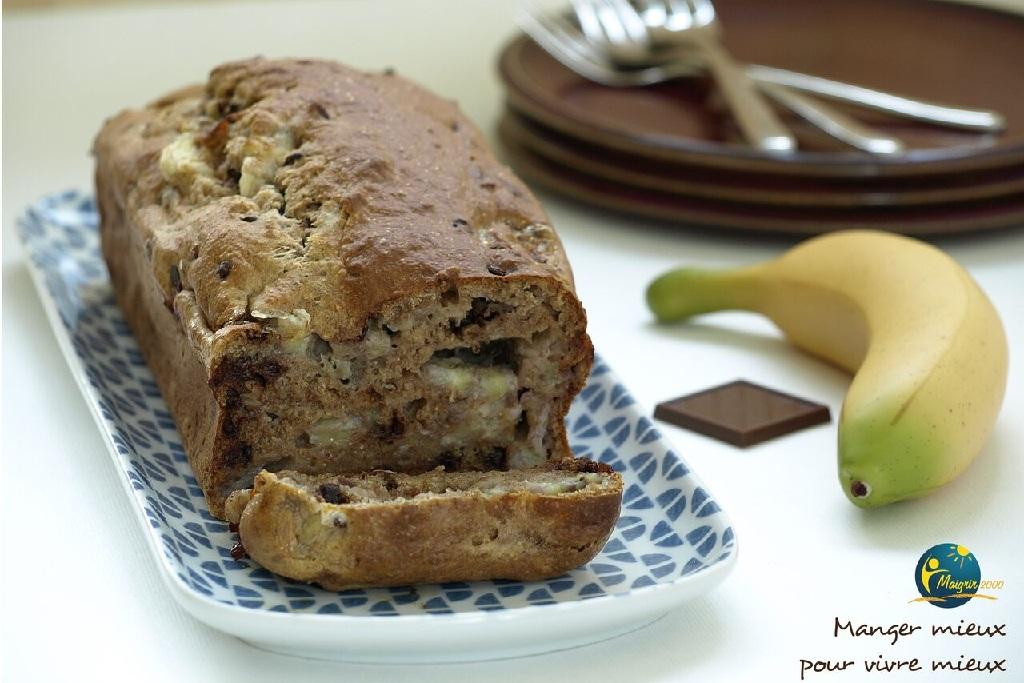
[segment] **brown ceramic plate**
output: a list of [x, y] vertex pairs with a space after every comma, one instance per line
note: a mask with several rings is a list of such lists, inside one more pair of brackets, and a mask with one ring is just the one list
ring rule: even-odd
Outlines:
[[743, 204], [642, 189], [587, 174], [534, 154], [501, 135], [505, 160], [529, 182], [586, 203], [648, 217], [663, 219], [688, 225], [796, 234], [815, 234], [844, 229], [876, 229], [911, 235], [929, 235], [965, 232], [1024, 225], [1024, 195], [957, 204], [902, 207], [873, 207], [867, 208], [778, 206]]
[[596, 146], [561, 134], [511, 110], [506, 110], [500, 123], [501, 136], [515, 144], [559, 164], [625, 185], [690, 196], [751, 204], [818, 206], [871, 207], [946, 203], [997, 197], [1024, 192], [1024, 164], [968, 173], [887, 178], [849, 179], [749, 173], [690, 165], [635, 155], [613, 149]]
[[997, 110], [1005, 116], [1009, 126], [1000, 134], [979, 134], [864, 113], [862, 119], [904, 140], [911, 149], [891, 159], [838, 148], [822, 137], [809, 135], [806, 126], [797, 131], [802, 150], [783, 159], [741, 145], [729, 115], [708, 103], [713, 89], [705, 79], [685, 79], [643, 88], [610, 88], [584, 80], [559, 64], [528, 38], [516, 38], [504, 49], [499, 66], [511, 104], [562, 133], [600, 145], [685, 163], [761, 172], [838, 176], [884, 176], [950, 172], [1024, 163], [1024, 18], [994, 10], [924, 0], [799, 0], [716, 0], [727, 48], [740, 60], [785, 68], [938, 102]]

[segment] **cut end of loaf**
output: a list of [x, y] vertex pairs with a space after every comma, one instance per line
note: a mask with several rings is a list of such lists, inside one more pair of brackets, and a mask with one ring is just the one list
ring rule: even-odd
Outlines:
[[212, 385], [225, 406], [219, 428], [222, 450], [218, 496], [247, 487], [258, 470], [298, 470], [308, 473], [355, 472], [382, 469], [404, 472], [519, 469], [569, 455], [562, 422], [572, 397], [583, 383], [591, 361], [590, 344], [580, 345], [584, 323], [578, 311], [541, 282], [494, 287], [478, 283], [442, 289], [416, 299], [413, 305], [395, 307], [369, 321], [361, 339], [334, 343], [311, 333], [292, 336], [276, 327], [255, 354], [227, 355], [214, 372]]
[[228, 519], [238, 524], [240, 538], [250, 556], [268, 569], [334, 590], [363, 586], [491, 579], [536, 580], [561, 574], [592, 559], [606, 542], [618, 516], [622, 486], [621, 477], [606, 466], [586, 460], [568, 459], [525, 470], [505, 472], [446, 472], [440, 469], [417, 476], [381, 471], [352, 475], [313, 476], [295, 472], [259, 473], [253, 489], [234, 493], [228, 500]]

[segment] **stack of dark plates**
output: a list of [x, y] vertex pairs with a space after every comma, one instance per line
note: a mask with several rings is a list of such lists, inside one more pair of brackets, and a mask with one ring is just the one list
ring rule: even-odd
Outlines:
[[877, 156], [845, 148], [802, 121], [786, 118], [799, 139], [800, 152], [778, 157], [746, 147], [708, 79], [694, 78], [641, 88], [611, 88], [592, 83], [565, 68], [524, 35], [512, 41], [502, 53], [499, 66], [508, 101], [499, 132], [509, 163], [530, 182], [592, 204], [695, 225], [811, 234], [845, 228], [875, 228], [916, 235], [972, 231], [1024, 224], [1024, 19], [1016, 15], [972, 7], [919, 0], [794, 0], [770, 4], [759, 0], [716, 0], [727, 49], [740, 60], [804, 72], [922, 99], [1001, 112], [1008, 127], [999, 134], [957, 130], [853, 108], [843, 111], [905, 142], [908, 151], [892, 156]]

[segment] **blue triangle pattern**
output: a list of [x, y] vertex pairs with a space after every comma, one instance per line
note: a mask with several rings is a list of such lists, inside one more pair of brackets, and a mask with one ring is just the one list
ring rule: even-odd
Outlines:
[[572, 427], [572, 433], [575, 438], [593, 438], [600, 435], [600, 431], [589, 415], [584, 414], [577, 418]]
[[685, 495], [680, 495], [679, 499], [670, 506], [665, 509], [665, 514], [671, 521], [676, 522], [680, 516], [686, 511], [686, 499]]
[[655, 567], [650, 570], [651, 575], [656, 578], [662, 578], [670, 574], [676, 569], [676, 562], [672, 562]]
[[376, 615], [392, 615], [397, 613], [390, 601], [382, 600], [377, 602], [369, 608], [369, 613]]
[[203, 565], [204, 571], [209, 580], [224, 588], [228, 588], [228, 582], [222, 571], [220, 569], [219, 565], [216, 565], [216, 571], [212, 571], [205, 565], [216, 564], [211, 562], [205, 562]]
[[611, 538], [605, 546], [603, 550], [604, 553], [616, 553], [621, 551], [626, 550], [626, 546], [620, 540], [616, 538]]
[[631, 585], [633, 589], [641, 588], [653, 585], [656, 585], [656, 582], [648, 576], [641, 576], [636, 579]]
[[647, 484], [657, 471], [657, 463], [652, 453], [648, 452], [644, 452], [636, 456], [629, 461], [630, 467], [635, 471], [636, 475], [642, 483]]
[[643, 489], [638, 484], [631, 484], [623, 495], [623, 507], [632, 510], [636, 510], [649, 509], [653, 507], [653, 503], [644, 493]]
[[[664, 508], [669, 508], [675, 504], [678, 504], [680, 497], [685, 503], [685, 496], [680, 488], [671, 488], [664, 491], [656, 497], [656, 501], [659, 507]], [[674, 520], [675, 518], [670, 518]]]
[[717, 534], [712, 531], [707, 537], [697, 548], [697, 552], [703, 557], [706, 557], [714, 547], [717, 539]]
[[428, 610], [446, 610], [450, 611], [448, 604], [442, 597], [438, 596], [433, 598], [432, 598], [424, 603], [423, 607]]
[[695, 558], [691, 558], [682, 569], [682, 575], [685, 576], [692, 574], [705, 568], [705, 565], [699, 560]]
[[477, 598], [473, 603], [478, 607], [484, 607], [497, 606], [501, 604], [500, 600], [492, 593], [484, 593]]
[[267, 580], [254, 580], [253, 583], [258, 586], [266, 590], [279, 591], [279, 587], [277, 581], [272, 579]]
[[711, 527], [707, 525], [704, 525], [693, 530], [686, 534], [686, 540], [692, 545], [697, 545], [707, 534], [711, 532]]
[[270, 579], [275, 578], [273, 574], [264, 568], [260, 567], [256, 567], [249, 573], [249, 577], [253, 579]]
[[347, 608], [353, 608], [362, 606], [368, 603], [368, 597], [344, 597], [340, 599], [341, 605]]
[[682, 478], [689, 474], [689, 470], [672, 451], [667, 451], [662, 462], [662, 475], [665, 480], [672, 481]]
[[702, 487], [697, 487], [694, 491], [691, 498], [691, 512], [696, 513], [698, 509], [703, 505], [708, 498], [708, 495]]
[[696, 516], [699, 518], [707, 517], [713, 514], [720, 512], [720, 508], [713, 500], [709, 500], [698, 511]]
[[611, 449], [605, 449], [599, 457], [599, 461], [609, 465], [617, 472], [622, 473], [627, 472], [627, 467], [618, 457], [617, 453]]
[[627, 422], [617, 431], [611, 435], [612, 443], [617, 447], [621, 447], [629, 437], [631, 432], [631, 427]]
[[622, 498], [623, 504], [627, 505], [635, 500], [645, 497], [644, 490], [638, 484], [630, 484], [625, 491]]
[[660, 436], [659, 432], [649, 420], [645, 417], [641, 417], [638, 421], [636, 427], [636, 436], [637, 442], [641, 445], [645, 445], [659, 440]]
[[673, 532], [666, 535], [655, 542], [658, 547], [677, 547], [683, 545], [683, 540], [675, 533]]
[[392, 595], [392, 602], [398, 605], [403, 605], [413, 603], [420, 599], [419, 593], [415, 590], [410, 590]]
[[649, 553], [641, 556], [641, 561], [648, 567], [664, 563], [673, 560], [671, 556], [661, 553]]
[[622, 583], [626, 578], [624, 574], [616, 574], [612, 575], [603, 576], [599, 577], [600, 581], [607, 587], [610, 587]]
[[523, 592], [526, 587], [521, 584], [510, 584], [512, 585], [497, 586], [498, 593], [504, 597], [511, 597], [519, 594]]
[[617, 524], [622, 536], [627, 541], [631, 541], [643, 535], [646, 530], [646, 526], [642, 524], [639, 517], [621, 517]]
[[632, 396], [628, 392], [622, 384], [616, 383], [612, 390], [610, 400], [613, 407], [617, 410], [622, 410], [628, 407], [634, 403]]
[[197, 573], [191, 567], [188, 569], [189, 577], [189, 584], [198, 589], [200, 587], [204, 588], [209, 594], [209, 582]]
[[626, 424], [627, 418], [622, 416], [618, 416], [608, 421], [603, 425], [603, 431], [607, 434], [611, 434], [617, 431], [625, 424]]
[[651, 539], [658, 547], [672, 547], [684, 544], [682, 540], [668, 523], [663, 520], [658, 522], [652, 531], [651, 535]]
[[623, 553], [609, 554], [608, 553], [607, 557], [617, 562], [622, 562], [631, 563], [636, 562], [636, 559], [632, 553], [626, 552], [621, 552]]

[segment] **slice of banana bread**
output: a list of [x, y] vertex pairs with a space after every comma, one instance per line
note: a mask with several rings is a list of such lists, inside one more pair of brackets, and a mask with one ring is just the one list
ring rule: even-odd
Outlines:
[[450, 103], [395, 75], [366, 73], [323, 61], [255, 59], [216, 67], [206, 85], [174, 92], [141, 110], [124, 112], [106, 122], [95, 143], [102, 244], [117, 296], [177, 422], [193, 468], [214, 515], [223, 516], [226, 496], [251, 486], [257, 472], [291, 470], [308, 474], [358, 472], [381, 468], [401, 472], [522, 468], [570, 455], [562, 420], [592, 365], [592, 349], [566, 257], [543, 211], [523, 184], [493, 158], [477, 129]]
[[233, 493], [227, 504], [227, 518], [239, 525], [239, 535], [248, 554], [263, 566], [278, 573], [335, 590], [363, 586], [494, 579], [536, 580], [558, 575], [591, 560], [607, 540], [618, 515], [622, 484], [620, 477], [606, 465], [584, 460], [567, 459], [536, 468], [502, 472], [446, 472], [442, 469], [414, 476], [381, 471], [351, 476], [311, 476], [289, 471], [258, 474], [254, 489]]

